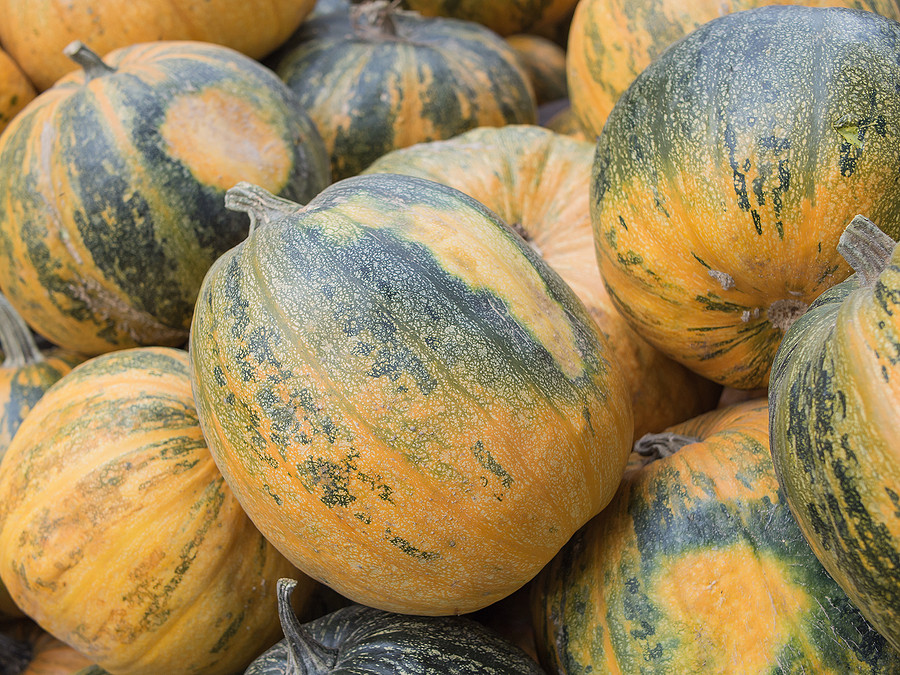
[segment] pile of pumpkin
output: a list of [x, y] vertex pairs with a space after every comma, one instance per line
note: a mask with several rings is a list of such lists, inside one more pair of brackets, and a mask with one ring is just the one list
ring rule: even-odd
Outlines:
[[215, 675], [277, 673], [900, 673], [900, 249], [900, 11], [895, 2], [568, 0], [474, 2], [309, 0], [95, 3], [83, 16], [47, 2], [2, 0], [0, 9], [0, 322], [0, 674], [78, 673]]

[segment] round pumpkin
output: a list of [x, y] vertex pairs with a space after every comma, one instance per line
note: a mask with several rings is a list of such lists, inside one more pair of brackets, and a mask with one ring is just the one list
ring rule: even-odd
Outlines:
[[290, 605], [290, 596], [296, 582], [286, 578], [278, 581], [279, 612], [285, 638], [259, 657], [247, 669], [243, 675], [279, 675], [296, 672], [305, 675], [327, 675], [333, 673], [391, 673], [397, 675], [408, 675], [432, 673], [446, 675], [544, 675], [537, 663], [523, 651], [480, 623], [464, 617], [428, 617], [397, 614], [355, 604], [306, 623], [298, 621]]
[[29, 619], [22, 619], [0, 626], [0, 675], [70, 675], [92, 664], [91, 660], [70, 646], [45, 631]]
[[679, 365], [640, 338], [613, 306], [600, 276], [593, 247], [589, 200], [593, 144], [571, 139], [532, 125], [509, 125], [499, 128], [478, 128], [447, 140], [421, 144], [389, 153], [372, 164], [364, 173], [393, 173], [411, 175], [443, 183], [463, 192], [487, 206], [529, 243], [578, 295], [604, 335], [630, 390], [634, 422], [634, 439], [692, 417], [716, 406], [721, 387]]
[[303, 208], [245, 184], [228, 191], [230, 207], [248, 212], [257, 224], [247, 240], [218, 260], [206, 275], [195, 313], [190, 342], [195, 396], [204, 434], [223, 474], [257, 528], [300, 569], [357, 603], [396, 612], [437, 615], [471, 612], [510, 594], [536, 574], [580, 525], [603, 507], [619, 482], [632, 436], [632, 412], [624, 380], [586, 309], [564, 282], [492, 212], [463, 193], [435, 182], [397, 174], [372, 174], [345, 179], [327, 188]]
[[30, 326], [59, 346], [90, 355], [140, 345], [180, 346], [185, 344], [197, 291], [207, 269], [218, 256], [246, 236], [246, 221], [224, 209], [224, 191], [242, 179], [252, 179], [272, 191], [305, 202], [329, 182], [327, 154], [318, 133], [285, 85], [268, 69], [238, 52], [218, 45], [190, 42], [155, 42], [123, 48], [102, 60], [82, 45], [72, 44], [70, 54], [85, 66], [36, 98], [0, 136], [0, 165], [14, 167], [0, 184], [0, 287]]
[[900, 189], [893, 160], [900, 152], [900, 127], [889, 121], [900, 116], [900, 68], [896, 56], [900, 23], [867, 11], [786, 5], [743, 11], [712, 20], [668, 49], [638, 77], [613, 110], [598, 140], [591, 187], [591, 209], [599, 267], [613, 301], [639, 334], [666, 354], [704, 376], [736, 389], [765, 387], [774, 354], [787, 328], [822, 291], [847, 277], [850, 271], [834, 247], [847, 222], [860, 211], [894, 228], [900, 221]]
[[549, 674], [692, 673], [761, 675], [775, 672], [816, 673], [820, 675], [885, 674], [898, 672], [900, 657], [868, 623], [818, 561], [803, 536], [779, 487], [769, 451], [767, 406], [764, 398], [713, 411], [639, 442], [615, 499], [569, 541], [532, 584], [533, 615], [540, 658]]
[[493, 31], [504, 36], [522, 32], [539, 33], [555, 27], [568, 19], [579, 0], [492, 0], [488, 2], [481, 0], [402, 0], [403, 6], [430, 17], [449, 17], [478, 23], [486, 26]]
[[547, 103], [567, 98], [566, 65], [566, 54], [563, 48], [548, 38], [542, 36], [524, 33], [517, 33], [506, 37], [507, 43], [514, 49], [521, 65], [528, 77], [533, 89], [538, 106]]
[[419, 142], [448, 138], [477, 126], [500, 126], [512, 123], [534, 123], [537, 118], [536, 104], [529, 80], [512, 47], [496, 34], [478, 24], [445, 18], [425, 18], [416, 13], [400, 12], [386, 0], [373, 0], [352, 6], [348, 12], [333, 12], [305, 22], [289, 43], [268, 62], [295, 94], [320, 131], [330, 154], [334, 181], [358, 174], [378, 157], [390, 151]]
[[821, 562], [868, 619], [896, 648], [900, 649], [900, 447], [900, 407], [898, 403], [900, 324], [896, 309], [900, 291], [900, 247], [869, 220], [859, 215], [848, 227], [838, 247], [857, 273], [821, 295], [785, 336], [773, 366], [770, 389], [772, 453], [778, 478], [801, 528]]
[[62, 52], [74, 40], [82, 40], [94, 51], [102, 55], [116, 49], [143, 42], [181, 40], [209, 42], [230, 47], [255, 59], [263, 57], [283, 43], [311, 11], [316, 0], [129, 0], [125, 3], [111, 0], [92, 0], [89, 9], [82, 4], [55, 0], [1, 0], [0, 5], [0, 41], [40, 90], [47, 89], [58, 79], [76, 67]]
[[[738, 0], [581, 0], [577, 5], [568, 34], [566, 66], [567, 80], [571, 93], [573, 111], [581, 127], [590, 138], [598, 135], [618, 99], [639, 74], [670, 45], [707, 22], [723, 15], [772, 4], [796, 4], [813, 7], [845, 7], [875, 12], [896, 20], [900, 18], [900, 5], [894, 0]], [[806, 85], [815, 86], [821, 80], [810, 77]]]
[[35, 97], [36, 93], [33, 85], [15, 62], [6, 51], [0, 49], [0, 132], [2, 132], [11, 120], [21, 109]]
[[[115, 675], [155, 675], [168, 672], [209, 675], [233, 673], [277, 640], [280, 634], [274, 592], [277, 579], [297, 572], [256, 530], [224, 482], [203, 439], [192, 396], [187, 352], [168, 347], [126, 349], [89, 359], [62, 378], [44, 395], [21, 425], [0, 466], [0, 576], [18, 606], [46, 630]], [[315, 583], [303, 576], [303, 590], [296, 598], [302, 605]]]

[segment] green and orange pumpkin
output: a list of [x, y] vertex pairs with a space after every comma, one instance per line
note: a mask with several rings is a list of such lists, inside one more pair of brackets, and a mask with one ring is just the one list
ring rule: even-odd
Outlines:
[[532, 125], [508, 125], [498, 128], [477, 128], [446, 140], [419, 144], [389, 153], [372, 164], [364, 173], [398, 173], [436, 181], [460, 190], [492, 210], [528, 242], [552, 269], [575, 291], [604, 335], [631, 393], [635, 440], [647, 432], [658, 431], [715, 407], [721, 387], [677, 364], [638, 336], [612, 304], [599, 273], [594, 252], [589, 200], [593, 146]]
[[402, 0], [403, 6], [430, 17], [448, 17], [482, 24], [498, 34], [505, 36], [525, 32], [534, 34], [553, 33], [560, 24], [569, 20], [579, 0], [474, 0]]
[[438, 17], [429, 19], [413, 12], [400, 12], [386, 0], [369, 0], [352, 6], [347, 12], [332, 12], [307, 21], [281, 50], [267, 61], [298, 97], [302, 108], [315, 122], [330, 153], [334, 181], [358, 174], [381, 155], [415, 143], [448, 138], [475, 127], [537, 122], [537, 110], [531, 83], [513, 48], [496, 34], [476, 23]]
[[[58, 381], [38, 402], [21, 425], [0, 466], [0, 577], [19, 607], [47, 631], [115, 675], [157, 675], [161, 673], [227, 675], [244, 666], [280, 637], [274, 590], [278, 578], [299, 574], [255, 529], [218, 471], [201, 433], [192, 396], [187, 353], [176, 348], [150, 347], [121, 350], [89, 359]], [[317, 585], [300, 574], [302, 587], [295, 597], [299, 610]]]
[[219, 255], [246, 236], [246, 223], [224, 208], [224, 191], [242, 179], [254, 180], [273, 192], [305, 202], [329, 182], [328, 160], [321, 138], [286, 86], [271, 71], [242, 54], [222, 46], [196, 42], [154, 42], [121, 49], [102, 59], [76, 42], [69, 52], [83, 67], [34, 99], [0, 136], [0, 165], [11, 168], [0, 182], [0, 288], [31, 327], [61, 347], [91, 355], [138, 345], [182, 346], [186, 341], [194, 301], [205, 271]]
[[230, 206], [248, 212], [256, 224], [247, 240], [215, 262], [205, 279], [194, 315], [190, 343], [194, 390], [204, 434], [227, 481], [258, 529], [299, 568], [355, 602], [390, 611], [436, 615], [472, 612], [510, 594], [531, 579], [577, 529], [609, 501], [621, 477], [632, 436], [632, 413], [625, 381], [587, 310], [561, 278], [492, 212], [462, 192], [432, 181], [394, 174], [368, 174], [334, 183], [303, 208], [245, 184], [228, 191]]
[[823, 565], [875, 628], [883, 634], [896, 649], [900, 649], [900, 445], [900, 312], [900, 246], [868, 219], [858, 215], [841, 238], [839, 250], [857, 273], [821, 295], [788, 332], [777, 353], [769, 386], [772, 452], [777, 476], [803, 532]]
[[899, 23], [874, 13], [856, 10], [779, 5], [733, 13], [709, 22], [672, 46], [643, 72], [617, 103], [598, 139], [593, 172], [591, 209], [599, 267], [613, 302], [642, 337], [671, 357], [710, 379], [731, 387], [747, 389], [765, 387], [773, 358], [786, 329], [820, 293], [847, 277], [851, 270], [835, 250], [840, 233], [855, 214], [864, 213], [892, 228], [900, 221], [900, 184], [896, 177], [896, 158], [900, 150], [900, 102]]
[[0, 49], [0, 133], [4, 129], [15, 115], [36, 96], [36, 92], [32, 83], [6, 51]]
[[886, 675], [900, 670], [900, 656], [868, 623], [818, 561], [797, 524], [776, 479], [768, 442], [768, 408], [763, 398], [714, 411], [639, 441], [617, 495], [608, 507], [581, 529], [531, 584], [536, 638], [542, 663], [550, 675], [660, 673], [746, 674], [813, 673], [820, 675]]

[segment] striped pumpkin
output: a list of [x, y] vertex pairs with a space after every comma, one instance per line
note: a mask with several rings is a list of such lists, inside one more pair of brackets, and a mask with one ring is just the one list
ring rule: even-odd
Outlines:
[[272, 191], [304, 202], [329, 183], [327, 157], [321, 138], [288, 89], [272, 72], [245, 56], [221, 46], [190, 42], [158, 42], [137, 45], [115, 52], [102, 61], [82, 46], [73, 45], [71, 55], [85, 66], [36, 98], [0, 136], [0, 165], [14, 168], [0, 182], [0, 287], [29, 325], [59, 346], [91, 355], [138, 345], [180, 346], [186, 342], [194, 300], [206, 269], [222, 253], [246, 236], [246, 221], [224, 209], [224, 191], [242, 179], [253, 179]]
[[593, 246], [589, 201], [593, 144], [571, 139], [532, 125], [509, 125], [499, 128], [474, 129], [451, 139], [421, 144], [389, 153], [370, 166], [364, 173], [393, 173], [411, 175], [443, 183], [467, 194], [498, 214], [501, 220], [512, 225], [578, 295], [603, 333], [625, 378], [631, 397], [634, 420], [634, 439], [687, 419], [715, 406], [720, 387], [679, 365], [642, 340], [613, 306], [600, 277]]
[[22, 108], [34, 98], [36, 94], [34, 86], [7, 52], [0, 49], [0, 132], [2, 132], [11, 120]]
[[598, 135], [617, 100], [639, 74], [670, 45], [707, 22], [723, 15], [771, 4], [796, 4], [813, 7], [845, 7], [875, 12], [896, 20], [900, 18], [900, 5], [893, 0], [750, 0], [581, 0], [577, 5], [568, 36], [566, 68], [573, 109], [581, 126], [590, 138]]
[[0, 0], [0, 40], [20, 64], [40, 90], [47, 89], [58, 79], [75, 68], [62, 52], [72, 40], [82, 40], [100, 55], [132, 44], [154, 41], [184, 40], [217, 43], [233, 48], [253, 58], [263, 57], [284, 42], [311, 11], [316, 0], [129, 0], [124, 4], [118, 0], [91, 0], [89, 8], [79, 3], [50, 0]]
[[860, 211], [893, 228], [900, 222], [900, 190], [894, 159], [900, 151], [900, 127], [888, 121], [900, 115], [900, 68], [896, 56], [900, 24], [870, 12], [788, 5], [764, 7], [719, 17], [682, 39], [643, 72], [615, 107], [599, 137], [594, 165], [591, 211], [600, 270], [613, 300], [639, 334], [666, 354], [707, 377], [731, 387], [748, 389], [765, 386], [774, 354], [788, 326], [821, 293], [851, 272], [834, 247], [847, 222]]
[[[115, 675], [232, 674], [280, 636], [274, 593], [277, 578], [299, 574], [256, 530], [226, 485], [203, 439], [192, 397], [187, 353], [179, 350], [157, 347], [122, 350], [93, 358], [70, 372], [45, 394], [20, 427], [0, 467], [0, 576], [17, 604], [42, 627]], [[312, 592], [314, 582], [302, 576], [303, 590], [296, 595], [300, 603]]]
[[542, 661], [549, 675], [659, 673], [743, 674], [812, 673], [819, 675], [887, 675], [900, 670], [900, 657], [866, 621], [817, 560], [803, 536], [778, 485], [768, 447], [768, 409], [764, 399], [710, 412], [635, 445], [656, 452], [656, 461], [636, 455], [611, 505], [579, 531], [533, 582], [532, 595], [536, 637]]
[[334, 181], [357, 174], [384, 153], [419, 142], [448, 138], [477, 126], [499, 126], [512, 123], [534, 123], [537, 118], [536, 104], [530, 82], [512, 47], [491, 31], [474, 23], [442, 18], [425, 18], [415, 13], [397, 12], [387, 0], [378, 0], [353, 6], [348, 12], [333, 12], [304, 23], [291, 41], [268, 62], [300, 99], [301, 106], [315, 122], [330, 153]]
[[605, 505], [619, 482], [632, 436], [631, 408], [624, 380], [586, 310], [563, 281], [489, 210], [457, 190], [427, 180], [392, 174], [356, 176], [330, 186], [303, 209], [246, 184], [229, 192], [231, 207], [246, 210], [257, 224], [249, 239], [219, 259], [207, 274], [197, 305], [190, 340], [195, 395], [205, 436], [227, 481], [261, 532], [299, 568], [356, 602], [389, 611], [437, 615], [477, 610], [509, 594], [533, 577], [578, 527]]
[[402, 0], [403, 6], [431, 17], [449, 17], [478, 23], [486, 26], [496, 33], [506, 36], [516, 33], [527, 32], [540, 34], [567, 20], [576, 6], [579, 0], [492, 0], [488, 3], [484, 0]]
[[840, 250], [858, 273], [823, 294], [786, 335], [774, 361], [770, 390], [772, 451], [777, 475], [800, 526], [822, 563], [869, 620], [896, 648], [900, 649], [900, 449], [899, 366], [897, 356], [900, 345], [900, 247], [866, 218], [856, 217], [842, 237]]

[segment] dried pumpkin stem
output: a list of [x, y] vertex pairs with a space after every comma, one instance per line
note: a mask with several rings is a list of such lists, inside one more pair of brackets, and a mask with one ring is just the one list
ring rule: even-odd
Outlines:
[[393, 16], [399, 5], [399, 0], [363, 0], [352, 5], [350, 9], [350, 19], [355, 35], [367, 39], [391, 38], [398, 37], [397, 29]]
[[785, 333], [795, 321], [807, 311], [808, 307], [808, 303], [795, 298], [786, 298], [777, 300], [770, 305], [767, 311], [767, 319], [772, 323], [774, 327]]
[[28, 643], [17, 640], [6, 634], [0, 632], [0, 675], [18, 675], [24, 672], [33, 658], [33, 649]]
[[892, 238], [865, 216], [857, 215], [848, 225], [838, 240], [837, 250], [857, 274], [861, 285], [869, 287], [874, 286], [878, 278], [887, 266], [896, 243]]
[[43, 361], [44, 357], [37, 345], [32, 333], [22, 318], [4, 295], [0, 294], [0, 346], [5, 356], [2, 366], [6, 368], [19, 368]]
[[332, 671], [337, 660], [338, 650], [326, 646], [317, 641], [300, 622], [294, 612], [290, 601], [291, 595], [297, 583], [295, 579], [283, 578], [277, 581], [277, 596], [279, 616], [288, 646], [289, 662], [289, 669], [285, 675], [323, 675]]
[[276, 196], [264, 188], [245, 181], [241, 181], [227, 191], [225, 197], [225, 205], [229, 210], [247, 213], [251, 221], [250, 230], [251, 234], [260, 223], [267, 224], [280, 217], [295, 212], [301, 208], [298, 204], [289, 200]]
[[64, 48], [63, 53], [77, 64], [81, 66], [84, 71], [86, 83], [87, 82], [101, 76], [116, 72], [116, 69], [105, 63], [99, 55], [85, 45], [83, 42], [77, 40], [70, 43]]
[[684, 447], [701, 441], [697, 438], [668, 432], [646, 434], [636, 441], [633, 447], [633, 451], [642, 457], [645, 465], [666, 457], [672, 456]]

